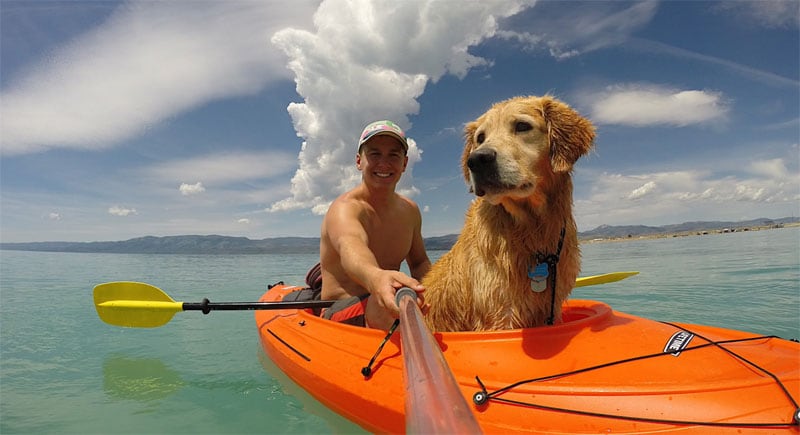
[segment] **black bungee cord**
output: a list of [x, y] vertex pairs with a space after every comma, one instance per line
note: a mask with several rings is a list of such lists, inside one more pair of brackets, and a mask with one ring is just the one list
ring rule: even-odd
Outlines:
[[[503, 403], [531, 407], [545, 410], [612, 419], [667, 424], [674, 424], [725, 427], [788, 427], [800, 425], [800, 407], [778, 377], [766, 369], [750, 361], [722, 345], [726, 344], [768, 339], [781, 339], [777, 336], [770, 335], [720, 341], [714, 341], [693, 332], [694, 331], [686, 331], [708, 342], [701, 345], [684, 349], [683, 352], [714, 346], [772, 378], [794, 408], [790, 422], [767, 423], [738, 423], [691, 421], [673, 420], [598, 413], [573, 409], [554, 407], [498, 397], [504, 393], [522, 384], [545, 381], [577, 374], [635, 361], [669, 355], [667, 351], [625, 359], [567, 372], [519, 381], [489, 393], [478, 376], [474, 377], [481, 389], [473, 395], [473, 403], [477, 406], [482, 406], [491, 400]], [[663, 323], [684, 330], [676, 325], [668, 322]]]
[[560, 232], [560, 236], [555, 254], [551, 254], [547, 255], [539, 253], [536, 254], [536, 258], [537, 264], [547, 264], [548, 272], [548, 276], [550, 283], [551, 296], [550, 307], [550, 314], [546, 321], [546, 325], [553, 325], [555, 321], [556, 286], [557, 282], [557, 267], [562, 249], [566, 230], [566, 224]]
[[387, 334], [379, 346], [376, 352], [371, 359], [367, 365], [361, 369], [361, 373], [366, 379], [370, 376], [372, 372], [372, 367], [376, 359], [379, 355], [386, 344], [395, 331], [400, 322], [400, 319], [395, 319]]

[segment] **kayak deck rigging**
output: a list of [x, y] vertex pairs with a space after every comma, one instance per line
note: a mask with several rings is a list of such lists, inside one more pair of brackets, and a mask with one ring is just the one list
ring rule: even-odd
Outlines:
[[[570, 299], [564, 306], [562, 323], [552, 326], [503, 331], [437, 333], [433, 334], [482, 430], [487, 433], [525, 432], [534, 433], [641, 433], [646, 432], [725, 433], [735, 429], [743, 433], [800, 433], [797, 418], [800, 389], [800, 344], [779, 338], [715, 327], [655, 321], [615, 311], [602, 302]], [[265, 352], [282, 371], [327, 407], [372, 432], [405, 432], [403, 401], [395, 398], [403, 396], [403, 353], [398, 338], [382, 332], [321, 319], [309, 310], [257, 311], [256, 320]], [[264, 294], [262, 301], [277, 301], [299, 287], [278, 286]]]
[[800, 407], [781, 380], [776, 375], [727, 348], [723, 345], [758, 340], [782, 339], [776, 335], [763, 336], [721, 341], [711, 341], [696, 333], [669, 322], [660, 322], [674, 327], [706, 341], [706, 343], [682, 349], [681, 352], [695, 351], [706, 347], [715, 346], [727, 353], [730, 357], [738, 359], [770, 378], [785, 396], [789, 404], [795, 411], [793, 415], [788, 416], [787, 421], [775, 422], [729, 422], [695, 421], [667, 419], [656, 419], [616, 414], [606, 414], [570, 408], [553, 407], [535, 403], [502, 398], [504, 393], [522, 385], [552, 380], [598, 370], [609, 367], [652, 358], [674, 356], [673, 352], [666, 351], [633, 357], [575, 370], [536, 378], [522, 380], [490, 392], [486, 388], [477, 374], [475, 378], [481, 390], [473, 395], [473, 403], [478, 407], [485, 406], [489, 401], [536, 408], [557, 412], [597, 417], [663, 424], [727, 427], [788, 427], [797, 426], [800, 419]]

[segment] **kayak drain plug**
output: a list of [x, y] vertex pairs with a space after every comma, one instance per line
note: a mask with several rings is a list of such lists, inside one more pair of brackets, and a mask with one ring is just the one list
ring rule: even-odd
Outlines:
[[478, 376], [475, 377], [477, 383], [481, 387], [481, 391], [477, 392], [473, 395], [473, 402], [476, 406], [480, 406], [485, 404], [489, 399], [489, 394], [484, 385]]

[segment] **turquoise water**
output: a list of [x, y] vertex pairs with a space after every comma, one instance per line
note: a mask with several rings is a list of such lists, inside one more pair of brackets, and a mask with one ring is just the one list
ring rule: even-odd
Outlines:
[[[252, 312], [179, 313], [165, 326], [152, 329], [125, 329], [108, 325], [97, 319], [92, 300], [92, 288], [98, 283], [120, 280], [144, 281], [160, 287], [177, 301], [199, 302], [204, 296], [214, 301], [254, 301], [265, 291], [266, 285], [280, 280], [301, 284], [307, 268], [316, 260], [312, 255], [204, 256], [43, 253], [4, 251], [0, 253], [0, 433], [358, 433], [364, 431], [320, 406], [280, 374], [262, 354]], [[572, 297], [605, 301], [615, 309], [660, 320], [708, 324], [800, 339], [800, 228], [677, 238], [589, 244], [583, 246], [583, 275], [638, 269], [642, 274], [617, 283], [576, 289]], [[430, 252], [437, 259], [441, 252]]]

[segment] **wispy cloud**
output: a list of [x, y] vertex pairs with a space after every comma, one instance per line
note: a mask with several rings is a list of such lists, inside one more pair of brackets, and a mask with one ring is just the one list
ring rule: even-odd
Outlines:
[[713, 122], [724, 120], [729, 109], [728, 104], [721, 94], [709, 91], [672, 89], [664, 86], [645, 84], [626, 84], [607, 87], [600, 91], [591, 91], [581, 96], [582, 103], [590, 107], [592, 121], [602, 124], [616, 124], [634, 126], [672, 125], [683, 126]]
[[796, 0], [761, 0], [759, 1], [733, 1], [719, 2], [714, 5], [715, 10], [727, 13], [739, 18], [742, 24], [749, 25], [755, 25], [767, 28], [791, 28], [800, 26], [800, 3]]
[[[556, 2], [548, 4], [542, 3], [527, 14], [524, 28], [536, 30], [504, 30], [498, 32], [498, 36], [505, 39], [518, 41], [529, 50], [547, 49], [554, 58], [564, 59], [620, 44], [626, 41], [635, 32], [651, 21], [658, 9], [658, 3], [653, 1], [635, 3], [595, 2], [583, 3], [581, 8], [570, 8]], [[544, 13], [540, 13], [541, 8], [545, 9]]]
[[[327, 0], [322, 3], [314, 18], [315, 32], [289, 29], [278, 32], [271, 41], [289, 56], [289, 67], [294, 73], [298, 92], [304, 99], [304, 103], [291, 103], [288, 109], [298, 134], [304, 140], [299, 158], [299, 167], [292, 180], [292, 196], [273, 204], [268, 210], [275, 211], [309, 208], [320, 215], [325, 212], [331, 200], [357, 183], [359, 175], [354, 166], [355, 144], [361, 127], [377, 118], [390, 118], [408, 130], [412, 127], [407, 117], [419, 111], [418, 99], [429, 81], [438, 81], [445, 73], [463, 78], [472, 67], [488, 64], [486, 60], [470, 54], [468, 48], [495, 34], [499, 19], [513, 15], [531, 5], [534, 1], [516, 0], [481, 2], [459, 2], [456, 8], [452, 2], [418, 1], [391, 2], [380, 4], [363, 0]], [[421, 153], [412, 139], [409, 149], [409, 165], [399, 187], [405, 194], [414, 194], [412, 167], [421, 159]]]
[[[272, 151], [252, 152], [232, 152], [216, 153], [194, 157], [189, 159], [171, 160], [158, 163], [142, 170], [146, 176], [167, 182], [181, 182], [180, 192], [189, 191], [193, 193], [210, 184], [222, 184], [271, 178], [291, 171], [295, 166], [296, 157], [292, 153]], [[187, 184], [186, 180], [201, 180], [191, 185]]]
[[628, 194], [626, 198], [628, 199], [635, 200], [643, 197], [652, 192], [657, 188], [657, 184], [653, 181], [648, 181], [643, 185], [635, 189]]
[[108, 211], [109, 214], [116, 216], [124, 217], [137, 214], [136, 209], [116, 205], [109, 208]]
[[23, 154], [61, 147], [87, 149], [107, 148], [146, 129], [175, 114], [201, 105], [212, 100], [258, 92], [269, 82], [288, 78], [281, 53], [272, 47], [269, 40], [275, 31], [285, 26], [305, 23], [316, 4], [305, 1], [293, 2], [292, 8], [275, 8], [263, 1], [231, 1], [227, 2], [143, 2], [125, 3], [102, 25], [57, 49], [52, 55], [23, 71], [2, 90], [0, 113], [2, 132], [2, 153], [6, 155]]
[[[800, 87], [800, 81], [792, 78], [784, 77], [774, 73], [713, 56], [692, 51], [655, 41], [636, 38], [630, 40], [630, 46], [642, 50], [656, 52], [686, 59], [692, 59], [704, 63], [717, 65], [749, 79], [772, 86], [797, 88]], [[759, 4], [762, 2], [740, 2], [748, 4]]]

